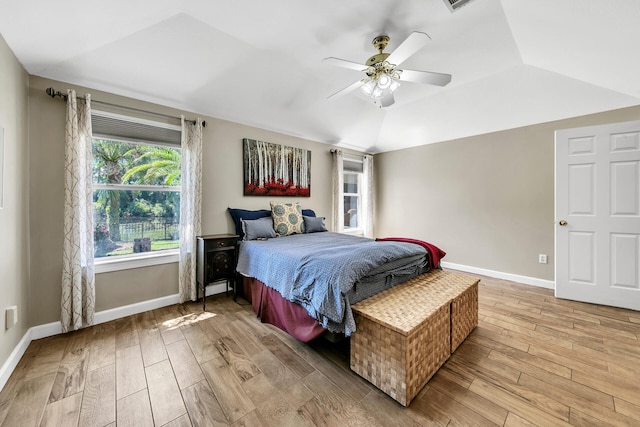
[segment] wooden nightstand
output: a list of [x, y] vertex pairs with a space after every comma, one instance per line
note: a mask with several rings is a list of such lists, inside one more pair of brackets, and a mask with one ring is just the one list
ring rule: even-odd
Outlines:
[[235, 273], [237, 261], [237, 253], [239, 236], [230, 234], [220, 234], [216, 235], [197, 236], [197, 267], [196, 276], [197, 282], [202, 291], [203, 301], [203, 310], [206, 309], [205, 300], [205, 290], [207, 285], [215, 281], [226, 279], [227, 293], [229, 289], [229, 282], [231, 282], [235, 293]]

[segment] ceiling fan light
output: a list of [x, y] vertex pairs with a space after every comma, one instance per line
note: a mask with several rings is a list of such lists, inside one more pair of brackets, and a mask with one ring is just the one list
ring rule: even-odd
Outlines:
[[378, 86], [376, 86], [371, 96], [375, 99], [379, 99], [383, 97], [385, 91]]
[[392, 79], [389, 75], [385, 74], [381, 74], [378, 79], [378, 87], [383, 90], [388, 88], [390, 87], [392, 83]]
[[369, 80], [361, 86], [361, 90], [364, 94], [368, 96], [372, 96], [373, 95], [374, 87], [375, 85], [373, 81]]
[[401, 85], [396, 81], [398, 80], [393, 80], [389, 88], [391, 92], [393, 92]]

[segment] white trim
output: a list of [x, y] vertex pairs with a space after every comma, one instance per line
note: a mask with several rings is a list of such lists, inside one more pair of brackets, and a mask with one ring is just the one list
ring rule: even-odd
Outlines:
[[179, 295], [177, 294], [167, 296], [132, 304], [129, 305], [106, 310], [96, 313], [94, 320], [94, 324], [105, 323], [117, 319], [136, 314], [179, 303]]
[[[94, 325], [108, 322], [113, 320], [132, 315], [175, 304], [179, 303], [179, 294], [171, 295], [128, 305], [102, 311], [95, 314], [94, 321]], [[60, 321], [37, 326], [30, 328], [31, 338], [33, 340], [48, 337], [62, 333]]]
[[[55, 335], [62, 333], [60, 321], [36, 326], [29, 328], [0, 369], [0, 391], [3, 389], [31, 341]], [[94, 320], [94, 325], [107, 322], [124, 317], [179, 303], [179, 294], [174, 294], [163, 297], [106, 310], [96, 313]], [[226, 292], [226, 282], [222, 282], [206, 287], [206, 294], [208, 296]]]
[[181, 187], [174, 186], [160, 185], [144, 185], [122, 184], [106, 184], [92, 183], [92, 190], [109, 190], [116, 191], [114, 190], [127, 191], [153, 191], [176, 192], [181, 192]]
[[32, 339], [31, 336], [31, 329], [29, 329], [24, 335], [7, 359], [0, 369], [0, 391], [2, 390], [16, 367], [21, 358], [24, 354], [26, 350]]
[[516, 282], [529, 285], [550, 289], [555, 289], [555, 282], [547, 280], [526, 276], [524, 276], [508, 273], [485, 269], [476, 267], [463, 265], [441, 261], [441, 267], [482, 275]]
[[32, 327], [29, 329], [30, 339], [31, 341], [52, 336], [57, 335], [62, 333], [61, 323], [58, 321]]
[[94, 262], [94, 268], [96, 274], [123, 270], [150, 266], [171, 263], [179, 262], [179, 254], [178, 250], [173, 250], [160, 253], [156, 252], [148, 252], [138, 255], [126, 255], [100, 258], [96, 258]]
[[[226, 282], [223, 282], [218, 284], [212, 285], [210, 285], [205, 288], [205, 292], [206, 296], [210, 296], [216, 294], [224, 293], [227, 291]], [[229, 292], [233, 292], [232, 288]]]
[[343, 229], [342, 234], [346, 234], [360, 236], [364, 236], [364, 233], [362, 228], [357, 228], [353, 227], [355, 228], [347, 228]]

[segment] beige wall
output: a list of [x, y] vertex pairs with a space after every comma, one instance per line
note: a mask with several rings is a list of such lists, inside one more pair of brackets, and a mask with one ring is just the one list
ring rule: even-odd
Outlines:
[[[448, 253], [443, 261], [546, 280], [554, 280], [554, 130], [640, 119], [640, 106], [499, 132], [376, 155], [377, 188], [376, 235], [413, 237], [433, 242]], [[538, 254], [548, 254], [548, 264], [538, 264]]]
[[[62, 250], [64, 134], [65, 104], [61, 99], [52, 99], [43, 92], [50, 86], [65, 93], [68, 88], [74, 88], [80, 96], [89, 91], [93, 99], [156, 112], [194, 118], [195, 114], [179, 111], [94, 90], [88, 90], [64, 83], [31, 76], [29, 94], [30, 139], [31, 143], [30, 175], [31, 239], [31, 308], [30, 325], [38, 325], [59, 320], [60, 285]], [[203, 117], [208, 123], [204, 130], [203, 153], [203, 183], [202, 228], [203, 234], [233, 232], [233, 224], [226, 210], [230, 207], [253, 209], [269, 208], [270, 197], [243, 197], [242, 138], [258, 139], [291, 146], [306, 148], [312, 150], [311, 185], [311, 198], [277, 198], [272, 200], [300, 201], [304, 208], [311, 208], [331, 222], [331, 158], [328, 145], [208, 117]], [[100, 274], [96, 275], [96, 310], [100, 311], [170, 295], [177, 294], [177, 263]]]
[[[378, 195], [376, 209], [376, 236], [400, 235], [425, 239], [442, 247], [448, 254], [444, 261], [553, 281], [553, 133], [554, 129], [637, 119], [640, 115], [638, 107], [387, 153], [376, 156]], [[64, 121], [64, 102], [47, 96], [43, 90], [51, 85], [59, 90], [74, 88], [82, 95], [88, 90], [68, 84], [31, 76], [29, 82], [30, 184], [29, 199], [31, 227], [29, 325], [38, 325], [59, 320], [59, 310], [61, 265]], [[305, 208], [311, 208], [331, 222], [331, 187], [329, 146], [312, 141], [203, 116], [208, 123], [204, 131], [202, 230], [204, 234], [234, 231], [226, 207], [268, 208], [270, 199], [242, 196], [242, 157], [241, 140], [246, 137], [310, 149], [312, 153], [312, 197], [300, 200]], [[177, 267], [176, 263], [101, 274], [96, 277], [96, 310], [100, 311], [177, 293]], [[179, 116], [183, 112], [90, 89], [93, 99]], [[546, 265], [538, 264], [537, 253], [548, 253], [550, 262]]]
[[[2, 183], [3, 206], [0, 210], [0, 281], [0, 367], [4, 364], [10, 354], [28, 329], [28, 201], [25, 196], [28, 191], [27, 157], [28, 153], [27, 100], [28, 76], [0, 35], [0, 128], [4, 129], [4, 150], [0, 154], [3, 168]], [[5, 329], [5, 308], [16, 305], [18, 309], [18, 324], [9, 330]]]

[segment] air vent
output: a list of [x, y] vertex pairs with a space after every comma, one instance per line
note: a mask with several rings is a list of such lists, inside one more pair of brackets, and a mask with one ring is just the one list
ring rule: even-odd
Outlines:
[[451, 12], [453, 12], [463, 6], [467, 4], [467, 3], [472, 0], [443, 0], [444, 2]]

